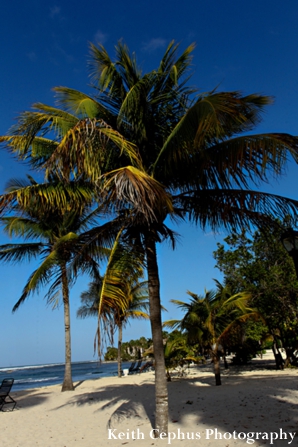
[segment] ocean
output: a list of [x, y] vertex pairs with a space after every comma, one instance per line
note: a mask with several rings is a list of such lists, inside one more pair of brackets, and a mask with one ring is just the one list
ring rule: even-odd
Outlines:
[[[30, 366], [4, 367], [0, 368], [0, 385], [4, 378], [14, 378], [13, 391], [17, 391], [58, 384], [62, 384], [64, 376], [64, 364], [57, 364], [34, 365]], [[87, 362], [76, 362], [72, 363], [72, 374], [73, 382], [96, 379], [101, 377], [105, 377], [117, 375], [117, 362], [109, 362], [89, 361]], [[131, 362], [122, 362], [122, 368], [127, 368], [130, 366]]]

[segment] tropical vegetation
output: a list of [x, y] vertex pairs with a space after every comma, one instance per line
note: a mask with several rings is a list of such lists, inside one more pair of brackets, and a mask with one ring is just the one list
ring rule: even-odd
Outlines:
[[[144, 353], [152, 346], [152, 339], [143, 337], [138, 338], [140, 339], [131, 340], [127, 342], [123, 342], [121, 345], [121, 360], [126, 361], [138, 360], [144, 357]], [[108, 361], [114, 361], [118, 359], [118, 348], [112, 346], [108, 346], [104, 355], [104, 359]]]
[[298, 347], [298, 328], [297, 324], [298, 310], [298, 284], [293, 261], [283, 248], [281, 241], [281, 236], [285, 229], [286, 222], [268, 232], [255, 231], [252, 237], [243, 232], [239, 234], [233, 233], [225, 238], [224, 244], [219, 244], [214, 254], [216, 261], [216, 267], [224, 274], [224, 282], [236, 293], [247, 289], [251, 295], [250, 305], [256, 308], [262, 316], [263, 324], [263, 335], [260, 339], [266, 341], [271, 338], [271, 345], [277, 361], [277, 367], [281, 367], [278, 348], [283, 348], [286, 353], [286, 366], [290, 364], [297, 364], [297, 359], [294, 353]]
[[[276, 217], [282, 217], [287, 214], [296, 216], [298, 202], [275, 195], [260, 192], [258, 183], [268, 178], [268, 173], [280, 174], [289, 154], [297, 158], [297, 139], [287, 134], [278, 133], [253, 135], [252, 131], [260, 121], [264, 108], [272, 102], [270, 97], [257, 94], [243, 95], [239, 92], [212, 92], [201, 94], [188, 85], [194, 44], [179, 54], [179, 46], [171, 42], [157, 68], [144, 74], [124, 43], [119, 42], [116, 47], [116, 57], [113, 61], [104, 47], [92, 45], [90, 67], [94, 90], [93, 96], [65, 87], [54, 88], [57, 98], [57, 107], [36, 103], [32, 110], [21, 114], [16, 124], [2, 141], [20, 158], [28, 160], [35, 167], [44, 167], [47, 177], [54, 171], [68, 187], [69, 179], [79, 179], [96, 186], [95, 199], [106, 213], [106, 225], [89, 232], [89, 240], [84, 239], [91, 251], [94, 243], [98, 244], [106, 237], [116, 236], [121, 228], [127, 239], [145, 255], [148, 279], [151, 324], [156, 370], [156, 433], [167, 433], [168, 419], [168, 403], [161, 315], [160, 288], [156, 246], [167, 238], [175, 245], [175, 233], [169, 226], [171, 220], [189, 219], [204, 228], [242, 228], [251, 225], [266, 225]], [[66, 190], [54, 190], [42, 187], [40, 193], [45, 207], [62, 206], [66, 204]], [[0, 211], [9, 208], [12, 198], [11, 194], [0, 197]], [[17, 200], [23, 203], [33, 192], [28, 188], [18, 195]], [[84, 196], [76, 195], [77, 203], [84, 201]]]
[[250, 296], [244, 292], [232, 295], [228, 287], [224, 287], [218, 282], [216, 282], [217, 288], [214, 290], [206, 291], [204, 295], [197, 295], [189, 291], [187, 292], [190, 297], [190, 302], [186, 302], [178, 300], [170, 300], [181, 309], [184, 314], [181, 320], [169, 320], [164, 323], [164, 327], [178, 328], [185, 334], [189, 345], [197, 344], [201, 354], [209, 354], [214, 365], [215, 381], [216, 385], [221, 385], [220, 362], [220, 356], [225, 354], [226, 348], [229, 347], [229, 334], [236, 328], [248, 319], [256, 316], [256, 312], [248, 307], [248, 303]]

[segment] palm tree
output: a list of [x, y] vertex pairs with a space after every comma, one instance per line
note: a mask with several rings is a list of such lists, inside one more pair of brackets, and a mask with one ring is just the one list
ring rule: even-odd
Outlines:
[[[95, 271], [96, 263], [91, 257], [83, 252], [79, 237], [86, 230], [97, 222], [98, 209], [91, 210], [91, 200], [83, 207], [73, 204], [67, 208], [58, 208], [50, 211], [40, 208], [40, 204], [34, 196], [25, 204], [15, 203], [11, 214], [0, 218], [4, 231], [8, 236], [25, 239], [25, 243], [8, 243], [0, 246], [0, 260], [6, 262], [26, 262], [36, 258], [40, 258], [40, 263], [36, 270], [30, 276], [24, 288], [21, 296], [13, 308], [13, 313], [32, 294], [38, 292], [50, 283], [52, 283], [46, 295], [47, 300], [57, 305], [57, 293], [61, 290], [64, 312], [65, 340], [65, 371], [62, 391], [74, 390], [71, 369], [71, 343], [69, 289], [75, 278], [78, 268], [85, 270], [87, 265], [90, 271]], [[36, 186], [34, 181], [31, 177], [29, 182], [12, 182], [8, 188], [10, 193]], [[77, 259], [77, 252], [81, 252], [80, 260]], [[71, 263], [75, 258], [76, 260], [70, 269]]]
[[[131, 297], [129, 300], [129, 307], [123, 311], [115, 309], [113, 313], [109, 310], [108, 314], [113, 320], [112, 322], [117, 326], [118, 330], [118, 377], [122, 377], [121, 355], [122, 337], [123, 330], [129, 319], [142, 318], [149, 319], [149, 316], [146, 310], [148, 307], [149, 302], [147, 301], [148, 297], [146, 295], [142, 295], [142, 289], [146, 287], [146, 282], [138, 283], [132, 285], [130, 293]], [[87, 291], [86, 291], [81, 294], [81, 301], [82, 303], [77, 312], [77, 316], [80, 318], [85, 318], [89, 316], [98, 317], [99, 299], [101, 294], [102, 282], [101, 280], [91, 282]], [[111, 337], [113, 337], [113, 324], [110, 328], [111, 330]]]
[[112, 60], [103, 46], [91, 46], [92, 59], [90, 64], [95, 90], [95, 98], [72, 89], [61, 87], [55, 89], [62, 112], [37, 104], [36, 111], [23, 113], [9, 136], [4, 138], [10, 149], [21, 157], [35, 158], [34, 143], [36, 138], [43, 138], [56, 127], [57, 115], [63, 121], [63, 113], [77, 116], [77, 121], [73, 127], [68, 126], [46, 164], [48, 170], [56, 169], [63, 176], [78, 175], [95, 182], [98, 188], [98, 197], [121, 219], [127, 235], [142, 245], [146, 256], [150, 307], [150, 317], [156, 364], [156, 433], [167, 433], [168, 418], [167, 393], [161, 319], [160, 287], [156, 249], [156, 244], [169, 237], [174, 244], [176, 234], [164, 224], [167, 217], [192, 220], [204, 229], [209, 225], [213, 230], [219, 227], [234, 228], [265, 224], [274, 217], [297, 213], [298, 202], [250, 189], [254, 185], [266, 179], [269, 171], [281, 174], [288, 152], [297, 158], [297, 139], [287, 134], [280, 133], [253, 135], [249, 132], [259, 123], [264, 107], [271, 103], [271, 98], [256, 94], [245, 96], [238, 92], [213, 92], [201, 95], [187, 85], [193, 44], [178, 56], [178, 46], [171, 42], [156, 70], [143, 74], [126, 46], [120, 42], [116, 47], [116, 61]]
[[[164, 353], [165, 361], [167, 382], [171, 381], [171, 375], [170, 371], [179, 367], [183, 367], [186, 362], [195, 360], [193, 355], [193, 351], [189, 345], [187, 337], [179, 331], [174, 331], [165, 338], [164, 343]], [[143, 354], [154, 356], [154, 350], [152, 346]]]
[[214, 366], [215, 380], [216, 385], [221, 385], [220, 364], [220, 352], [223, 348], [223, 340], [227, 338], [229, 333], [239, 322], [243, 322], [249, 318], [256, 317], [257, 313], [248, 307], [248, 302], [250, 298], [250, 294], [245, 292], [232, 295], [228, 287], [222, 285], [216, 280], [217, 289], [205, 292], [203, 296], [197, 295], [189, 291], [186, 293], [191, 297], [189, 303], [178, 300], [170, 300], [186, 313], [181, 320], [169, 320], [164, 323], [165, 327], [179, 328], [186, 334], [190, 344], [199, 343], [202, 348], [210, 352]]
[[[90, 316], [98, 316], [99, 320], [99, 330], [101, 322], [105, 328], [104, 333], [108, 332], [112, 343], [114, 332], [114, 325], [118, 330], [118, 377], [122, 377], [121, 369], [121, 350], [123, 329], [130, 318], [139, 318], [150, 319], [147, 312], [149, 304], [148, 299], [147, 281], [140, 281], [143, 276], [142, 260], [142, 256], [138, 256], [133, 247], [129, 246], [120, 240], [121, 231], [110, 252], [106, 271], [103, 277], [98, 276], [97, 280], [90, 283], [88, 290], [81, 294], [81, 300], [82, 304], [77, 313], [78, 317], [83, 318]], [[101, 334], [97, 333], [97, 338], [100, 345]]]

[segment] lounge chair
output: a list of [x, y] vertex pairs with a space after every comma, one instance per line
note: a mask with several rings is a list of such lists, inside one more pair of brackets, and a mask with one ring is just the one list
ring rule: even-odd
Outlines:
[[3, 409], [4, 405], [11, 404], [13, 405], [11, 409], [12, 412], [16, 405], [16, 402], [9, 394], [14, 382], [14, 378], [6, 378], [8, 379], [3, 379], [2, 383], [0, 387], [0, 410], [3, 411]]
[[134, 362], [132, 362], [131, 366], [129, 368], [129, 373], [128, 371], [129, 375], [134, 369], [136, 364], [135, 360]]
[[135, 373], [139, 372], [142, 362], [142, 358], [141, 360], [139, 360], [137, 364], [133, 369], [129, 371], [130, 375], [131, 373]]
[[149, 361], [147, 362], [141, 367], [139, 371], [140, 373], [154, 370], [155, 369], [154, 366], [153, 361]]
[[[130, 374], [135, 367], [136, 363], [137, 362], [133, 361], [128, 369], [128, 374]], [[116, 372], [113, 372], [113, 375], [118, 375], [118, 371], [114, 371]], [[121, 375], [125, 374], [124, 373], [124, 371], [122, 368], [121, 370]]]

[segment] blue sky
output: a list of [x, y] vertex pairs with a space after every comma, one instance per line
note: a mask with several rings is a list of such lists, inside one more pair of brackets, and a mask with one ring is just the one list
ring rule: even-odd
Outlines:
[[[256, 92], [274, 96], [275, 104], [269, 107], [257, 132], [285, 132], [297, 134], [298, 66], [297, 50], [298, 44], [298, 5], [296, 0], [289, 0], [285, 3], [275, 0], [227, 1], [218, 0], [150, 1], [138, 0], [84, 3], [78, 0], [46, 2], [42, 0], [13, 1], [5, 3], [1, 10], [0, 135], [4, 135], [20, 112], [29, 109], [33, 102], [53, 103], [54, 99], [51, 87], [63, 85], [90, 93], [87, 64], [90, 42], [104, 44], [111, 55], [118, 39], [123, 39], [137, 58], [144, 71], [156, 68], [170, 40], [180, 41], [182, 50], [192, 42], [196, 42], [191, 83], [204, 92], [218, 87], [218, 90], [240, 90], [247, 94]], [[63, 362], [64, 355], [63, 309], [52, 311], [46, 305], [42, 296], [32, 296], [14, 315], [10, 311], [20, 295], [24, 283], [35, 267], [31, 265], [0, 266], [1, 290], [1, 347], [0, 366], [7, 366]], [[187, 289], [199, 294], [213, 286], [212, 278], [222, 279], [215, 268], [212, 253], [216, 248], [216, 243], [222, 241], [224, 234], [215, 235], [184, 224], [177, 229], [181, 236], [177, 249], [173, 252], [168, 245], [159, 248], [162, 302], [168, 308], [167, 319], [178, 316], [177, 311], [168, 303], [169, 299], [185, 299]], [[80, 294], [86, 287], [89, 278], [81, 278], [71, 292], [73, 361], [93, 359], [93, 340], [96, 322], [91, 319], [79, 321], [75, 316]], [[262, 189], [298, 199], [296, 180], [298, 168], [291, 162], [283, 179], [264, 185]], [[9, 178], [24, 177], [28, 167], [18, 164], [5, 150], [0, 151], [0, 192]], [[150, 337], [149, 323], [133, 323], [127, 329], [124, 336], [127, 340], [144, 335]], [[0, 244], [8, 240], [0, 232]]]

